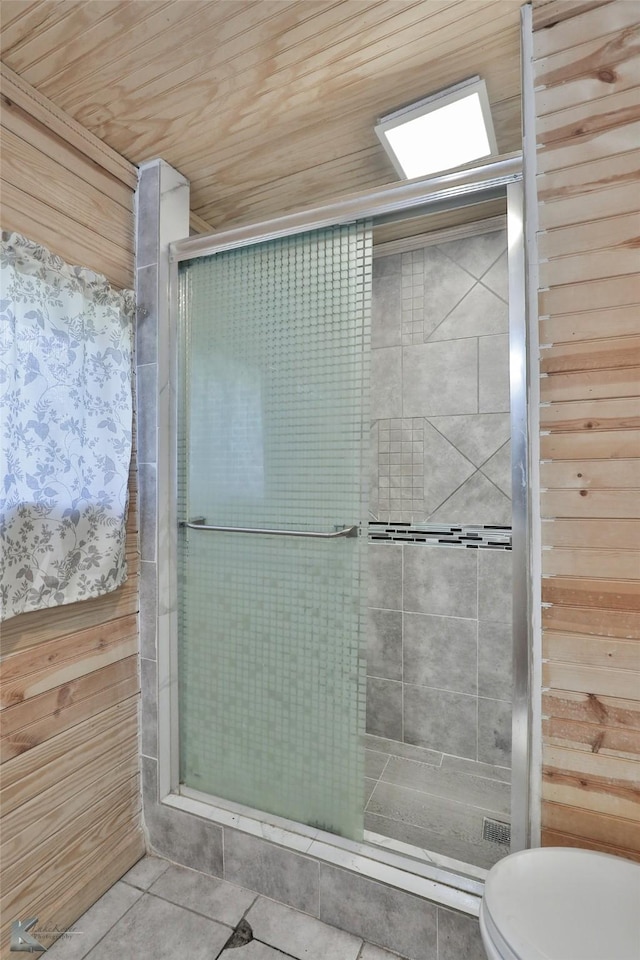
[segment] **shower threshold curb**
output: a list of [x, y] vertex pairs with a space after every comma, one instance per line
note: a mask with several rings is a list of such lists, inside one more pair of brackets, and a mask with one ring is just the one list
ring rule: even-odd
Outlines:
[[169, 794], [162, 800], [162, 804], [273, 843], [291, 851], [352, 872], [374, 881], [421, 897], [431, 902], [477, 918], [483, 893], [486, 870], [421, 851], [423, 859], [406, 856], [393, 850], [354, 841], [220, 799], [182, 786], [180, 793]]

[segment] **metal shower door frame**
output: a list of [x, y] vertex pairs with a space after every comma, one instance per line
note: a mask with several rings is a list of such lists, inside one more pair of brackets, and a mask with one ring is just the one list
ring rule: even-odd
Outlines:
[[[396, 219], [429, 211], [468, 205], [506, 194], [507, 206], [513, 512], [513, 658], [514, 688], [512, 722], [513, 740], [512, 777], [512, 851], [528, 847], [531, 841], [531, 735], [532, 593], [530, 515], [528, 399], [529, 395], [527, 343], [528, 310], [526, 292], [522, 154], [516, 153], [451, 174], [403, 182], [264, 222], [177, 241], [169, 246], [171, 356], [176, 367], [180, 339], [178, 293], [178, 270], [180, 262], [299, 233], [368, 218]], [[176, 801], [179, 790], [179, 752], [177, 658], [177, 623], [169, 619], [166, 626], [158, 628], [158, 665], [165, 680], [159, 688], [159, 769], [160, 800]], [[177, 429], [173, 432], [168, 483], [171, 488], [163, 499], [170, 507], [169, 526], [177, 531]], [[177, 561], [175, 537], [171, 537], [164, 559], [170, 566], [170, 582], [177, 601]], [[177, 426], [177, 395], [174, 399], [173, 426]]]

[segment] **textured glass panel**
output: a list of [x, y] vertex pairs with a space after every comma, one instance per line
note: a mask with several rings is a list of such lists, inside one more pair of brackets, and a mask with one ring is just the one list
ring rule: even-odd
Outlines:
[[[328, 532], [364, 521], [366, 508], [363, 481], [369, 335], [371, 240], [367, 226], [352, 224], [231, 251], [187, 263], [180, 272], [184, 388], [180, 434], [180, 508], [183, 519], [204, 518], [206, 524]], [[363, 757], [365, 668], [362, 650], [364, 537], [328, 540], [184, 530], [181, 535], [180, 699], [181, 779], [189, 786], [240, 803], [355, 838], [362, 837]]]

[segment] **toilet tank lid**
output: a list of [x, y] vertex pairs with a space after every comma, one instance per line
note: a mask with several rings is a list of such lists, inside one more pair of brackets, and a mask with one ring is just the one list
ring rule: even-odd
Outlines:
[[490, 870], [485, 883], [484, 910], [490, 928], [494, 929], [516, 957], [526, 960], [636, 960], [640, 955], [640, 866], [622, 858], [575, 848], [547, 847], [523, 851], [507, 856]]

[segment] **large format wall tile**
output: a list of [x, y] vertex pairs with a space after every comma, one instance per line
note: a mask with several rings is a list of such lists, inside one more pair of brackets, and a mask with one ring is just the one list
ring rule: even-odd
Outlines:
[[319, 866], [317, 861], [292, 852], [267, 841], [226, 827], [224, 833], [224, 864], [226, 880], [244, 886], [310, 914], [318, 916], [318, 888]]
[[141, 585], [140, 594], [140, 631], [141, 657], [156, 660], [156, 621], [157, 597], [156, 564], [143, 560], [140, 564], [140, 581]]
[[477, 697], [470, 696], [404, 683], [404, 737], [407, 742], [457, 756], [476, 759], [477, 747]]
[[151, 849], [161, 856], [195, 870], [215, 876], [223, 876], [223, 829], [218, 825], [194, 815], [160, 804], [158, 798], [158, 763], [156, 759], [141, 756], [142, 790], [146, 826]]
[[512, 623], [498, 623], [480, 620], [478, 624], [478, 690], [479, 696], [511, 701], [513, 684], [512, 657]]
[[505, 701], [479, 698], [478, 703], [478, 760], [485, 763], [496, 764], [504, 766], [511, 766], [511, 704]]
[[368, 488], [369, 494], [369, 514], [371, 518], [378, 519], [379, 515], [379, 507], [378, 503], [379, 499], [378, 436], [379, 432], [378, 421], [371, 422], [370, 436], [369, 459]]
[[393, 610], [382, 610], [370, 608], [368, 612], [367, 669], [368, 676], [384, 678], [392, 680], [402, 680], [402, 664], [403, 660], [402, 641], [402, 612]]
[[148, 757], [157, 758], [158, 754], [157, 711], [157, 665], [155, 659], [151, 660], [141, 657], [140, 662], [141, 688], [141, 717], [140, 721], [141, 737], [141, 754]]
[[222, 828], [208, 820], [204, 820], [185, 812], [156, 803], [153, 807], [145, 805], [145, 820], [149, 835], [152, 849], [161, 856], [188, 867], [215, 876], [221, 876], [223, 871]]
[[155, 463], [157, 446], [155, 397], [157, 390], [157, 364], [151, 362], [150, 364], [138, 365], [136, 369], [136, 386], [137, 443], [140, 462], [149, 463]]
[[403, 739], [403, 721], [402, 716], [403, 686], [400, 682], [371, 677], [367, 679], [366, 706], [366, 730], [372, 735], [400, 741]]
[[338, 868], [322, 865], [320, 879], [320, 919], [415, 960], [437, 960], [436, 906], [419, 897], [392, 888]]
[[156, 479], [157, 469], [155, 463], [138, 463], [138, 479], [140, 494], [140, 552], [142, 561], [156, 562], [156, 510], [157, 492]]
[[368, 607], [398, 610], [402, 610], [402, 546], [398, 544], [369, 544], [368, 551]]
[[[371, 343], [372, 347], [387, 347], [401, 344], [401, 320], [402, 282], [400, 261], [399, 257], [381, 258], [374, 263], [374, 270], [372, 284], [372, 298]], [[384, 264], [384, 261], [396, 261], [396, 267], [395, 272], [390, 263], [385, 264], [386, 269], [384, 273], [380, 274], [376, 271], [376, 263]]]
[[371, 391], [371, 399], [370, 403], [372, 419], [380, 419], [402, 417], [402, 348], [398, 346], [374, 349], [371, 353], [371, 383], [375, 385], [375, 389]]
[[[478, 381], [477, 338], [467, 339], [425, 343], [403, 348], [402, 371], [402, 393], [403, 415], [410, 417], [478, 413]], [[376, 383], [372, 371], [372, 383]], [[374, 394], [379, 389], [375, 385]]]
[[507, 623], [511, 623], [512, 613], [512, 554], [508, 551], [478, 551], [479, 573], [478, 598], [479, 608], [478, 613], [479, 619]]
[[372, 275], [374, 280], [384, 277], [397, 275], [401, 275], [402, 271], [402, 254], [392, 254], [394, 255], [374, 256], [373, 260]]
[[[158, 290], [158, 264], [154, 262], [145, 267], [141, 267], [137, 270], [136, 289], [136, 332], [135, 355], [137, 366], [157, 363], [157, 341], [158, 319], [157, 312]], [[152, 399], [152, 407], [155, 414], [155, 395]]]
[[438, 688], [444, 690], [475, 695], [477, 691], [477, 620], [434, 616], [412, 613], [404, 613], [404, 678], [405, 682]]
[[404, 610], [435, 615], [468, 618], [477, 618], [477, 552], [464, 549], [450, 548], [422, 544], [404, 546]]
[[[157, 264], [158, 254], [161, 207], [160, 206], [160, 190], [161, 168], [158, 162], [144, 165], [140, 176], [137, 199], [136, 238], [136, 268], [139, 269], [148, 265]], [[154, 295], [154, 307], [157, 299]]]
[[479, 338], [479, 413], [491, 413], [508, 411], [510, 406], [509, 361], [509, 339], [506, 333], [494, 336], [483, 337]]
[[485, 960], [486, 954], [483, 945], [478, 921], [474, 918], [439, 907], [438, 912], [438, 960]]

